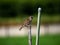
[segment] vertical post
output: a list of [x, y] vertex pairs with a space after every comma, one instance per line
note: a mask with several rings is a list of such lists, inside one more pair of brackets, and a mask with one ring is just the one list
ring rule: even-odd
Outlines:
[[38, 8], [38, 13], [37, 24], [36, 36], [36, 45], [39, 45], [39, 40], [40, 28], [40, 14], [41, 8]]
[[29, 28], [30, 28], [28, 31], [28, 37], [29, 45], [32, 45], [32, 41], [31, 30], [31, 23]]

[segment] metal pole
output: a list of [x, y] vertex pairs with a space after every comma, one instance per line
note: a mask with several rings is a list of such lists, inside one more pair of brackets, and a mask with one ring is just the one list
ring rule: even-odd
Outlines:
[[39, 40], [40, 28], [40, 14], [41, 8], [38, 8], [38, 15], [37, 22], [37, 26], [36, 37], [36, 45], [39, 45]]
[[31, 30], [31, 23], [29, 28], [30, 28], [28, 31], [28, 37], [29, 45], [32, 45], [32, 41]]

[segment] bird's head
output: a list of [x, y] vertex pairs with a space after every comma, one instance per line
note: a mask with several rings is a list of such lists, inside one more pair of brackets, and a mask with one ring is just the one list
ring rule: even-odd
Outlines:
[[32, 20], [33, 18], [33, 16], [30, 16], [29, 19]]

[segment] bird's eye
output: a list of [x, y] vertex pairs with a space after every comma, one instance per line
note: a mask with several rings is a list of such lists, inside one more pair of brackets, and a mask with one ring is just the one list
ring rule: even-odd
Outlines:
[[31, 17], [32, 19], [34, 18], [32, 17]]

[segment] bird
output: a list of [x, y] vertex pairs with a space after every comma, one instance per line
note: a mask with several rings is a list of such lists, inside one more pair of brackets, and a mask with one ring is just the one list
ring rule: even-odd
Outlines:
[[19, 29], [20, 30], [24, 27], [29, 27], [32, 22], [33, 18], [33, 16], [29, 16], [24, 22]]

